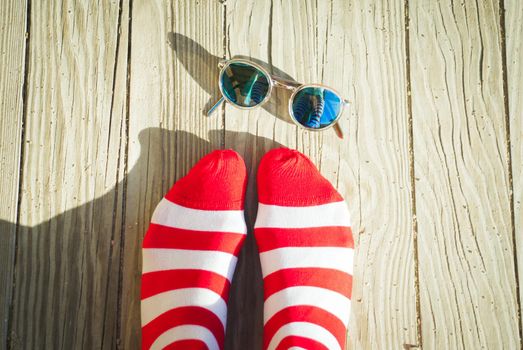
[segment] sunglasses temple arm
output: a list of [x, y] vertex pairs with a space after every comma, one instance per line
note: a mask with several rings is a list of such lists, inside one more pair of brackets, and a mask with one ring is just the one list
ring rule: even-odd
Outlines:
[[206, 113], [207, 117], [210, 117], [217, 108], [225, 101], [224, 98], [225, 97], [221, 97]]
[[339, 124], [340, 123], [335, 123], [333, 127], [337, 136], [341, 139], [345, 138], [344, 137], [343, 131], [342, 130]]

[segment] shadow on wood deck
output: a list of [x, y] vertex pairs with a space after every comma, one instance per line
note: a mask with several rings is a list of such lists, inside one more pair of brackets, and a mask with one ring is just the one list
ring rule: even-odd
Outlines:
[[[209, 132], [209, 142], [187, 132], [150, 128], [141, 131], [139, 136], [141, 151], [139, 158], [122, 182], [102, 196], [79, 207], [69, 210], [34, 227], [20, 226], [0, 220], [0, 232], [17, 231], [14, 288], [8, 326], [10, 341], [13, 349], [42, 345], [39, 340], [45, 339], [47, 348], [106, 348], [108, 342], [117, 342], [116, 333], [121, 331], [138, 341], [140, 328], [139, 297], [141, 265], [140, 245], [144, 234], [133, 229], [130, 234], [124, 230], [127, 224], [135, 225], [138, 219], [122, 211], [133, 212], [130, 207], [140, 207], [140, 203], [127, 202], [122, 204], [120, 193], [127, 183], [141, 183], [133, 177], [142, 177], [144, 172], [162, 173], [164, 155], [175, 151], [171, 149], [177, 142], [184, 144], [208, 144], [209, 148], [219, 149], [223, 132], [218, 130]], [[263, 308], [261, 271], [256, 246], [252, 235], [249, 235], [240, 255], [231, 290], [231, 301], [228, 313], [228, 333], [236, 332], [238, 327], [261, 329]], [[241, 139], [247, 144], [264, 144], [268, 149], [280, 146], [277, 142], [245, 133], [234, 133], [234, 137]], [[127, 320], [125, 329], [121, 329], [120, 312], [122, 303], [132, 310], [133, 319]], [[131, 244], [136, 248], [126, 260], [132, 264], [120, 266], [125, 244]], [[256, 214], [256, 196], [252, 195], [253, 201], [246, 203], [246, 215], [252, 217]], [[122, 283], [127, 283], [130, 287], [127, 294], [122, 294]], [[175, 179], [164, 178], [165, 183], [174, 183]], [[147, 193], [146, 189], [134, 188], [136, 192]], [[141, 217], [149, 217], [153, 214], [150, 210]], [[249, 314], [245, 314], [245, 304], [249, 305]], [[113, 232], [106, 230], [113, 223]], [[124, 276], [124, 270], [133, 272]], [[116, 343], [110, 343], [110, 348], [116, 347]], [[121, 227], [114, 227], [115, 223], [120, 223]], [[147, 226], [147, 222], [137, 226]]]

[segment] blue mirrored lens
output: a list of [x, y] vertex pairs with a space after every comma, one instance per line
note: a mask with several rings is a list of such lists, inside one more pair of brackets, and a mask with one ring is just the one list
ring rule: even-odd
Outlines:
[[252, 107], [261, 103], [267, 95], [269, 88], [269, 81], [264, 72], [251, 65], [237, 62], [228, 65], [222, 73], [221, 78], [223, 94], [231, 101], [239, 106], [248, 107]]
[[292, 102], [292, 109], [295, 119], [302, 125], [308, 128], [321, 129], [330, 126], [337, 118], [341, 111], [342, 103], [341, 99], [332, 91], [328, 89], [316, 87], [305, 87], [296, 94]]

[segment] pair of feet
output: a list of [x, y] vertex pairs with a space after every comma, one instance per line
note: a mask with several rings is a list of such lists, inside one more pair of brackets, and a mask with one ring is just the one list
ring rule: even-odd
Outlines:
[[[264, 286], [264, 349], [344, 349], [347, 325], [349, 320], [352, 283], [353, 242], [348, 209], [343, 199], [327, 180], [323, 178], [309, 159], [297, 151], [281, 148], [268, 152], [261, 161], [257, 176], [259, 205], [254, 232], [260, 255]], [[200, 160], [187, 175], [176, 183], [156, 208], [143, 244], [142, 296], [141, 294], [142, 344], [143, 349], [223, 349], [229, 291], [238, 255], [247, 232], [243, 211], [247, 175], [243, 160], [232, 150], [212, 152]]]

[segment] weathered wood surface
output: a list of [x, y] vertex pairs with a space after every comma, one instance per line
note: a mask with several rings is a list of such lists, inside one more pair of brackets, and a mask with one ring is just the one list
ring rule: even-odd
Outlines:
[[[418, 345], [415, 281], [415, 267], [412, 224], [413, 216], [411, 196], [408, 117], [407, 98], [405, 36], [405, 15], [402, 1], [394, 0], [368, 3], [353, 0], [347, 14], [339, 17], [347, 28], [343, 42], [333, 42], [331, 47], [330, 72], [330, 84], [335, 85], [339, 80], [336, 67], [344, 64], [348, 71], [343, 82], [353, 104], [349, 122], [345, 123], [350, 146], [323, 152], [323, 158], [318, 160], [324, 173], [326, 161], [330, 158], [331, 168], [340, 162], [340, 168], [336, 180], [337, 186], [350, 203], [357, 246], [357, 258], [355, 262], [355, 278], [352, 327], [349, 333], [354, 349], [403, 349], [407, 344]], [[336, 59], [340, 47], [347, 47], [343, 60]], [[330, 31], [335, 32], [338, 24], [334, 21]], [[340, 154], [338, 159], [333, 158], [335, 154]]]
[[472, 349], [493, 348], [514, 349], [520, 347], [516, 277], [512, 232], [510, 191], [505, 116], [503, 80], [502, 35], [497, 1], [465, 2], [441, 1], [411, 1], [409, 5], [410, 68], [411, 72], [413, 140], [416, 204], [418, 226], [421, 317], [423, 344], [425, 349]]
[[89, 349], [98, 348], [111, 349], [116, 347], [119, 261], [119, 250], [122, 216], [121, 191], [115, 186], [124, 175], [120, 160], [125, 157], [125, 138], [121, 135], [125, 122], [125, 80], [126, 58], [120, 56], [121, 37], [119, 33], [121, 16], [118, 3], [107, 3], [103, 9], [71, 1], [59, 2], [32, 2], [29, 14], [30, 32], [26, 77], [27, 83], [27, 95], [24, 108], [24, 137], [21, 144], [24, 154], [21, 175], [20, 209], [16, 242], [16, 257], [12, 304], [9, 322], [10, 349], [44, 348], [49, 349]]
[[10, 300], [12, 292], [12, 280], [13, 274], [16, 226], [12, 224], [17, 221], [20, 164], [23, 109], [23, 88], [24, 84], [26, 37], [26, 18], [27, 10], [25, 1], [1, 1], [0, 6], [0, 74], [1, 79], [0, 94], [0, 180], [0, 197], [3, 202], [0, 206], [0, 348], [6, 343]]
[[[265, 151], [283, 145], [306, 153], [349, 201], [357, 247], [351, 324], [348, 343], [350, 349], [398, 349], [424, 345], [424, 349], [521, 348], [516, 260], [523, 268], [522, 211], [523, 190], [522, 65], [523, 6], [516, 0], [504, 1], [505, 13], [497, 2], [400, 0], [258, 1], [167, 1], [124, 0], [94, 4], [68, 0], [24, 3], [11, 0], [0, 3], [2, 82], [0, 94], [0, 193], [5, 204], [0, 209], [0, 309], [3, 324], [0, 333], [0, 348], [108, 348], [137, 349], [140, 343], [139, 297], [142, 239], [155, 206], [165, 192], [203, 155], [215, 148], [233, 148], [243, 156], [250, 172], [245, 215], [251, 230], [256, 214], [256, 169]], [[321, 82], [334, 87], [354, 103], [340, 122], [346, 138], [339, 140], [332, 129], [320, 134], [301, 131], [290, 122], [287, 111], [288, 91], [277, 91], [265, 107], [248, 112], [227, 106], [208, 119], [202, 114], [218, 96], [217, 79], [219, 58], [242, 55], [259, 61], [275, 74], [305, 82]], [[242, 252], [234, 279], [228, 318], [226, 349], [260, 349], [262, 334], [261, 272], [255, 243], [250, 235]]]
[[[520, 304], [523, 297], [523, 219], [523, 99], [523, 2], [519, 1], [508, 1], [505, 5], [506, 74], [506, 81], [508, 93], [505, 97], [507, 104], [504, 108], [508, 108], [508, 125], [510, 129], [510, 147], [509, 151], [511, 155], [512, 177], [514, 228], [513, 232], [517, 249], [517, 269], [519, 272], [519, 286]], [[520, 322], [523, 322], [520, 311]], [[520, 326], [520, 337], [521, 333], [522, 323]]]

